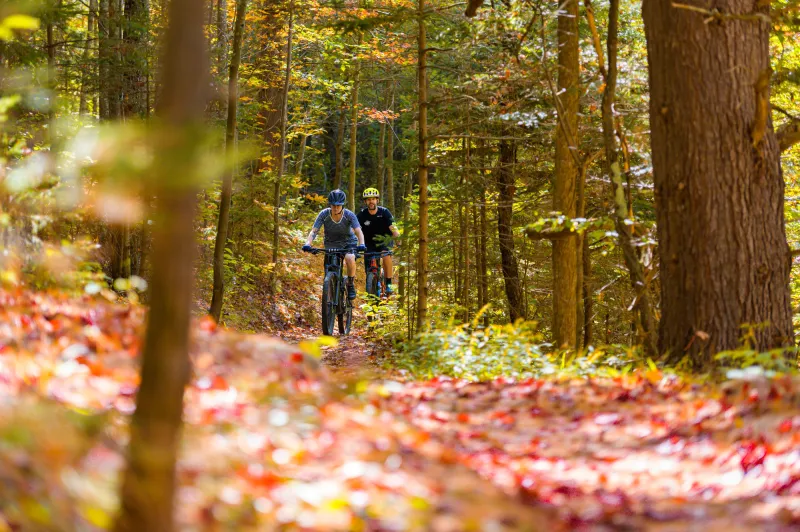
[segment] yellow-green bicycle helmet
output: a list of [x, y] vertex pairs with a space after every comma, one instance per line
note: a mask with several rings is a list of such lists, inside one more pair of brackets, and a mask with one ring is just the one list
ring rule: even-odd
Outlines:
[[363, 191], [362, 197], [363, 199], [372, 198], [378, 198], [381, 196], [380, 195], [379, 191], [375, 188], [368, 188]]

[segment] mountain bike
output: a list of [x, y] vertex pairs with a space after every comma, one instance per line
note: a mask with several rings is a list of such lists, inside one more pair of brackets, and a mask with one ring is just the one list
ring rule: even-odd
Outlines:
[[353, 307], [352, 302], [348, 297], [343, 275], [344, 258], [346, 254], [352, 253], [359, 257], [352, 248], [332, 248], [328, 249], [318, 248], [312, 248], [311, 253], [325, 253], [325, 275], [323, 280], [321, 309], [323, 334], [332, 337], [337, 320], [340, 335], [348, 335], [351, 331]]
[[366, 272], [366, 289], [367, 293], [379, 299], [383, 295], [384, 291], [382, 264], [381, 257], [392, 255], [391, 251], [385, 250], [378, 252], [365, 252], [364, 259], [367, 265]]

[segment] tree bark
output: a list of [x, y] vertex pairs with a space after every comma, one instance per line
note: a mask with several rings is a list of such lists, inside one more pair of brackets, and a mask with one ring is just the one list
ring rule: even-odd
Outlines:
[[427, 54], [425, 8], [425, 0], [418, 0], [418, 142], [419, 146], [418, 155], [419, 159], [418, 172], [419, 200], [419, 241], [417, 261], [417, 305], [416, 328], [417, 332], [424, 332], [427, 321], [427, 291], [428, 257], [428, 201], [427, 122], [428, 103], [427, 98]]
[[[387, 135], [387, 151], [385, 163], [386, 169], [386, 199], [385, 206], [394, 214], [395, 203], [394, 192], [394, 175], [393, 171], [394, 153], [394, 137], [393, 120], [388, 120]], [[390, 111], [393, 112], [394, 106], [394, 81], [392, 81], [391, 98], [391, 102]]]
[[[479, 290], [482, 295], [480, 308], [489, 303], [488, 276], [488, 233], [487, 202], [486, 183], [484, 171], [481, 169], [480, 194], [480, 204], [479, 243], [479, 269], [478, 276]], [[479, 146], [483, 161], [481, 166], [485, 168], [485, 142], [481, 139]], [[490, 323], [488, 313], [484, 313], [483, 322], [485, 327], [488, 327]]]
[[[79, 103], [79, 115], [86, 116], [89, 112], [87, 93], [92, 89], [92, 70], [85, 67], [91, 64], [90, 60], [92, 52], [92, 46], [91, 42], [96, 31], [98, 6], [97, 8], [97, 0], [90, 0], [88, 8], [87, 21], [87, 32], [82, 55], [82, 63], [84, 67], [81, 71], [81, 77]], [[91, 111], [96, 114], [96, 108]]]
[[[576, 184], [578, 173], [576, 158], [578, 147], [579, 67], [578, 0], [567, 0], [560, 4], [558, 19], [558, 84], [557, 107], [559, 126], [556, 130], [555, 178], [553, 196], [553, 209], [571, 219], [576, 215]], [[556, 347], [560, 348], [575, 347], [577, 337], [577, 270], [578, 246], [577, 237], [553, 240], [553, 334]]]
[[463, 267], [462, 286], [462, 291], [460, 295], [460, 304], [463, 308], [463, 321], [468, 323], [470, 314], [469, 298], [470, 288], [470, 263], [469, 228], [470, 217], [469, 206], [464, 200], [468, 197], [469, 193], [467, 186], [467, 177], [471, 169], [471, 157], [470, 148], [471, 140], [468, 136], [463, 139], [464, 153], [464, 169], [461, 177], [460, 196], [462, 200], [459, 205], [459, 215], [463, 208], [463, 214], [460, 235], [460, 241], [462, 248], [462, 263]]
[[413, 180], [411, 175], [409, 174], [406, 180], [405, 197], [403, 207], [403, 213], [402, 218], [404, 233], [401, 237], [407, 260], [403, 263], [398, 264], [398, 273], [399, 283], [398, 290], [400, 302], [400, 306], [402, 309], [407, 293], [407, 285], [406, 280], [408, 269], [408, 265], [410, 262], [409, 252], [410, 244], [408, 236], [409, 232], [408, 226], [409, 222], [409, 215], [411, 198], [413, 191]]
[[[212, 301], [209, 312], [216, 322], [220, 322], [224, 296], [224, 275], [225, 271], [224, 256], [228, 238], [233, 176], [234, 170], [232, 166], [225, 170], [222, 181], [217, 230], [214, 253]], [[232, 55], [229, 71], [226, 131], [226, 151], [231, 159], [235, 151], [238, 105], [238, 83], [242, 44], [248, 0], [237, 0], [234, 31]]]
[[288, 99], [291, 76], [292, 49], [294, 14], [294, 5], [293, 0], [289, 9], [286, 51], [285, 72], [282, 94], [282, 102], [280, 128], [280, 150], [277, 165], [277, 177], [275, 182], [273, 203], [274, 207], [273, 222], [272, 261], [274, 267], [271, 273], [269, 283], [270, 290], [273, 294], [276, 288], [280, 241], [280, 205], [282, 180], [285, 170], [286, 148], [286, 135], [288, 116]]
[[510, 140], [501, 140], [499, 146], [499, 158], [497, 175], [498, 197], [497, 209], [498, 223], [498, 234], [501, 256], [501, 263], [508, 305], [510, 322], [515, 322], [518, 318], [526, 319], [526, 312], [520, 279], [513, 234], [513, 207], [515, 191], [515, 178], [513, 169], [516, 159], [516, 147]]
[[384, 179], [385, 157], [385, 144], [387, 125], [385, 121], [380, 123], [378, 147], [377, 148], [377, 156], [376, 187], [383, 202], [384, 198]]
[[[351, 211], [355, 210], [356, 171], [357, 161], [357, 142], [358, 120], [358, 101], [360, 70], [360, 64], [356, 58], [354, 66], [354, 75], [350, 106], [350, 120], [351, 124], [350, 141], [348, 197], [348, 207]], [[363, 38], [359, 34], [358, 43], [359, 49]]]
[[343, 147], [345, 124], [346, 121], [344, 105], [342, 105], [340, 109], [335, 149], [336, 151], [335, 171], [333, 185], [332, 189], [340, 189], [341, 187], [343, 167]]
[[188, 356], [190, 315], [192, 291], [192, 268], [195, 245], [193, 223], [196, 201], [196, 183], [191, 177], [196, 166], [197, 148], [191, 129], [199, 128], [205, 104], [206, 45], [203, 30], [204, 12], [199, 0], [172, 0], [169, 9], [170, 26], [167, 31], [164, 67], [163, 104], [161, 111], [165, 128], [156, 144], [157, 202], [153, 248], [152, 296], [142, 356], [141, 383], [137, 398], [137, 406], [131, 421], [126, 470], [123, 475], [120, 498], [120, 511], [113, 529], [118, 532], [158, 531], [170, 532], [174, 529], [173, 514], [176, 457], [182, 422], [183, 394], [189, 377], [190, 365]]
[[126, 119], [131, 118], [144, 118], [147, 112], [146, 92], [147, 48], [147, 40], [149, 20], [149, 2], [145, 0], [124, 0], [123, 53], [121, 59], [123, 63], [122, 74], [122, 81], [121, 116]]
[[[702, 14], [674, 7], [668, 0], [644, 0], [643, 11], [647, 42], [651, 92], [650, 117], [658, 233], [662, 316], [659, 331], [659, 349], [672, 363], [688, 355], [696, 368], [711, 366], [713, 353], [740, 346], [743, 335], [753, 348], [763, 350], [791, 345], [793, 337], [789, 284], [790, 263], [784, 223], [784, 184], [781, 170], [779, 146], [769, 116], [769, 22], [732, 19], [707, 24]], [[722, 13], [737, 15], [769, 12], [769, 4], [737, 0], [722, 0], [714, 5]]]

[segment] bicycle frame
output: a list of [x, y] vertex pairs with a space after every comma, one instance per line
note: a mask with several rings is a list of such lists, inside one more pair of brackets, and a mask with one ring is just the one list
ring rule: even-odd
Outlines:
[[391, 256], [393, 251], [386, 250], [376, 252], [368, 252], [364, 253], [364, 259], [367, 266], [366, 271], [377, 276], [378, 286], [378, 294], [379, 298], [384, 288], [383, 275], [382, 258], [386, 256]]

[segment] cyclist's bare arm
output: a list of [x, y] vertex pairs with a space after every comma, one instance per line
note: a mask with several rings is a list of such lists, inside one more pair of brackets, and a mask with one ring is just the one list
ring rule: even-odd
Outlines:
[[312, 246], [313, 242], [316, 237], [318, 233], [318, 229], [314, 228], [313, 227], [307, 238], [307, 244], [308, 246]]
[[364, 245], [364, 235], [362, 230], [359, 226], [359, 228], [353, 228], [354, 232], [355, 233], [358, 240], [358, 244], [360, 245]]

